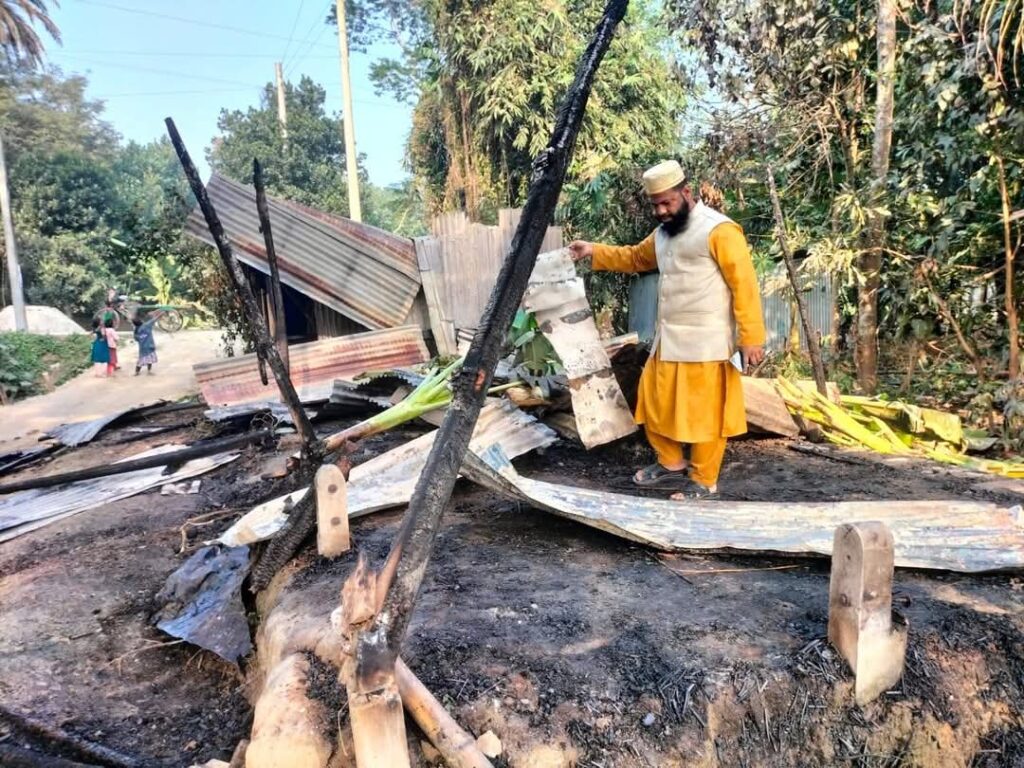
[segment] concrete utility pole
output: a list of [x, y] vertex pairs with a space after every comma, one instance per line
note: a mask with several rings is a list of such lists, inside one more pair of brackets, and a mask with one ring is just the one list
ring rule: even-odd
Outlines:
[[16, 331], [28, 331], [26, 310], [23, 292], [20, 267], [18, 261], [14, 231], [12, 211], [10, 201], [6, 165], [2, 137], [0, 137], [0, 213], [3, 219], [4, 239], [12, 303], [14, 308], [15, 322]]
[[345, 12], [345, 0], [336, 0], [338, 35], [344, 114], [344, 134], [348, 183], [348, 191], [351, 220], [362, 222], [354, 127], [353, 107], [349, 69], [349, 59], [347, 39], [347, 28]]
[[275, 62], [275, 71], [278, 119], [281, 127], [282, 138], [286, 149], [288, 145], [287, 112], [285, 94], [285, 84], [281, 62]]

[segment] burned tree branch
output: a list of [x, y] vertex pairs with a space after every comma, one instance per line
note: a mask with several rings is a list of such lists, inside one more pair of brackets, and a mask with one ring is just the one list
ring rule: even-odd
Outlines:
[[73, 755], [75, 759], [88, 760], [92, 764], [114, 768], [138, 768], [143, 765], [142, 760], [115, 750], [86, 740], [64, 730], [0, 706], [0, 722], [4, 723], [14, 732], [34, 742], [50, 747], [56, 747]]
[[289, 355], [283, 299], [278, 262], [272, 232], [261, 164], [254, 157], [253, 164], [253, 178], [256, 195], [256, 203], [260, 224], [260, 229], [264, 238], [270, 273], [270, 290], [269, 294], [271, 311], [270, 315], [272, 322], [272, 334], [286, 373], [290, 373]]
[[359, 633], [356, 648], [356, 675], [368, 686], [378, 679], [384, 684], [393, 679], [395, 662], [433, 549], [442, 511], [448, 502], [496, 364], [504, 335], [521, 301], [557, 201], [580, 128], [596, 71], [626, 10], [629, 0], [609, 0], [596, 32], [577, 67], [576, 76], [561, 105], [549, 146], [537, 157], [523, 215], [468, 354], [453, 383], [453, 398], [421, 475], [383, 574], [385, 594], [384, 602], [368, 630]]
[[813, 374], [817, 390], [823, 395], [827, 396], [826, 377], [821, 355], [821, 350], [814, 336], [805, 299], [799, 285], [799, 280], [793, 256], [788, 244], [785, 232], [785, 223], [775, 182], [773, 169], [769, 166], [766, 170], [767, 183], [773, 207], [779, 244], [785, 263], [793, 292], [811, 361]]
[[303, 443], [302, 455], [310, 467], [318, 467], [322, 458], [323, 449], [303, 408], [277, 349], [274, 345], [259, 310], [255, 297], [235, 256], [218, 216], [172, 118], [166, 118], [165, 122], [174, 148], [181, 163], [231, 281], [242, 304], [246, 317], [254, 335], [258, 356], [266, 360], [274, 375], [283, 401], [287, 407]]

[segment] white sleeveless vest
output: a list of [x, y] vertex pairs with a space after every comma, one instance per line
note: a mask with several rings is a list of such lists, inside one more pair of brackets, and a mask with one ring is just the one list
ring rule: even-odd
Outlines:
[[701, 203], [697, 203], [691, 211], [685, 230], [671, 237], [660, 226], [655, 234], [655, 250], [660, 273], [657, 330], [655, 349], [660, 345], [660, 360], [674, 362], [728, 361], [735, 351], [736, 330], [731, 291], [709, 250], [708, 241], [712, 230], [718, 225], [732, 220]]

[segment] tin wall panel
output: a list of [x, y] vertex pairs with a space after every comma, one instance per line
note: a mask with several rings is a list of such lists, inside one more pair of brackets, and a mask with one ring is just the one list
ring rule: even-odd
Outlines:
[[[410, 366], [430, 360], [421, 329], [415, 325], [351, 335], [290, 346], [289, 351], [291, 379], [301, 400], [307, 402], [329, 399], [335, 378], [350, 379], [368, 371]], [[263, 385], [260, 379], [255, 353], [194, 365], [193, 369], [205, 401], [211, 407], [258, 401], [273, 401], [281, 399], [272, 374], [268, 371], [268, 385]]]

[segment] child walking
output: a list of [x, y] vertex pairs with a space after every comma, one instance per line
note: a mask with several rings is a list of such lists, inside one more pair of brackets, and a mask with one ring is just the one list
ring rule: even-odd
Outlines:
[[107, 377], [113, 376], [118, 366], [118, 358], [117, 354], [118, 340], [117, 334], [114, 328], [114, 317], [107, 317], [104, 322], [104, 336], [108, 350]]
[[133, 334], [138, 346], [139, 357], [135, 369], [135, 376], [139, 375], [142, 367], [146, 366], [148, 374], [152, 375], [152, 365], [157, 363], [156, 349], [153, 328], [162, 311], [155, 311], [148, 320], [143, 321], [141, 313], [136, 314], [133, 319], [134, 330]]
[[109, 351], [104, 331], [101, 327], [100, 318], [94, 318], [92, 322], [92, 327], [94, 339], [92, 346], [92, 353], [91, 357], [93, 365], [94, 375], [98, 377], [103, 377], [109, 360]]

